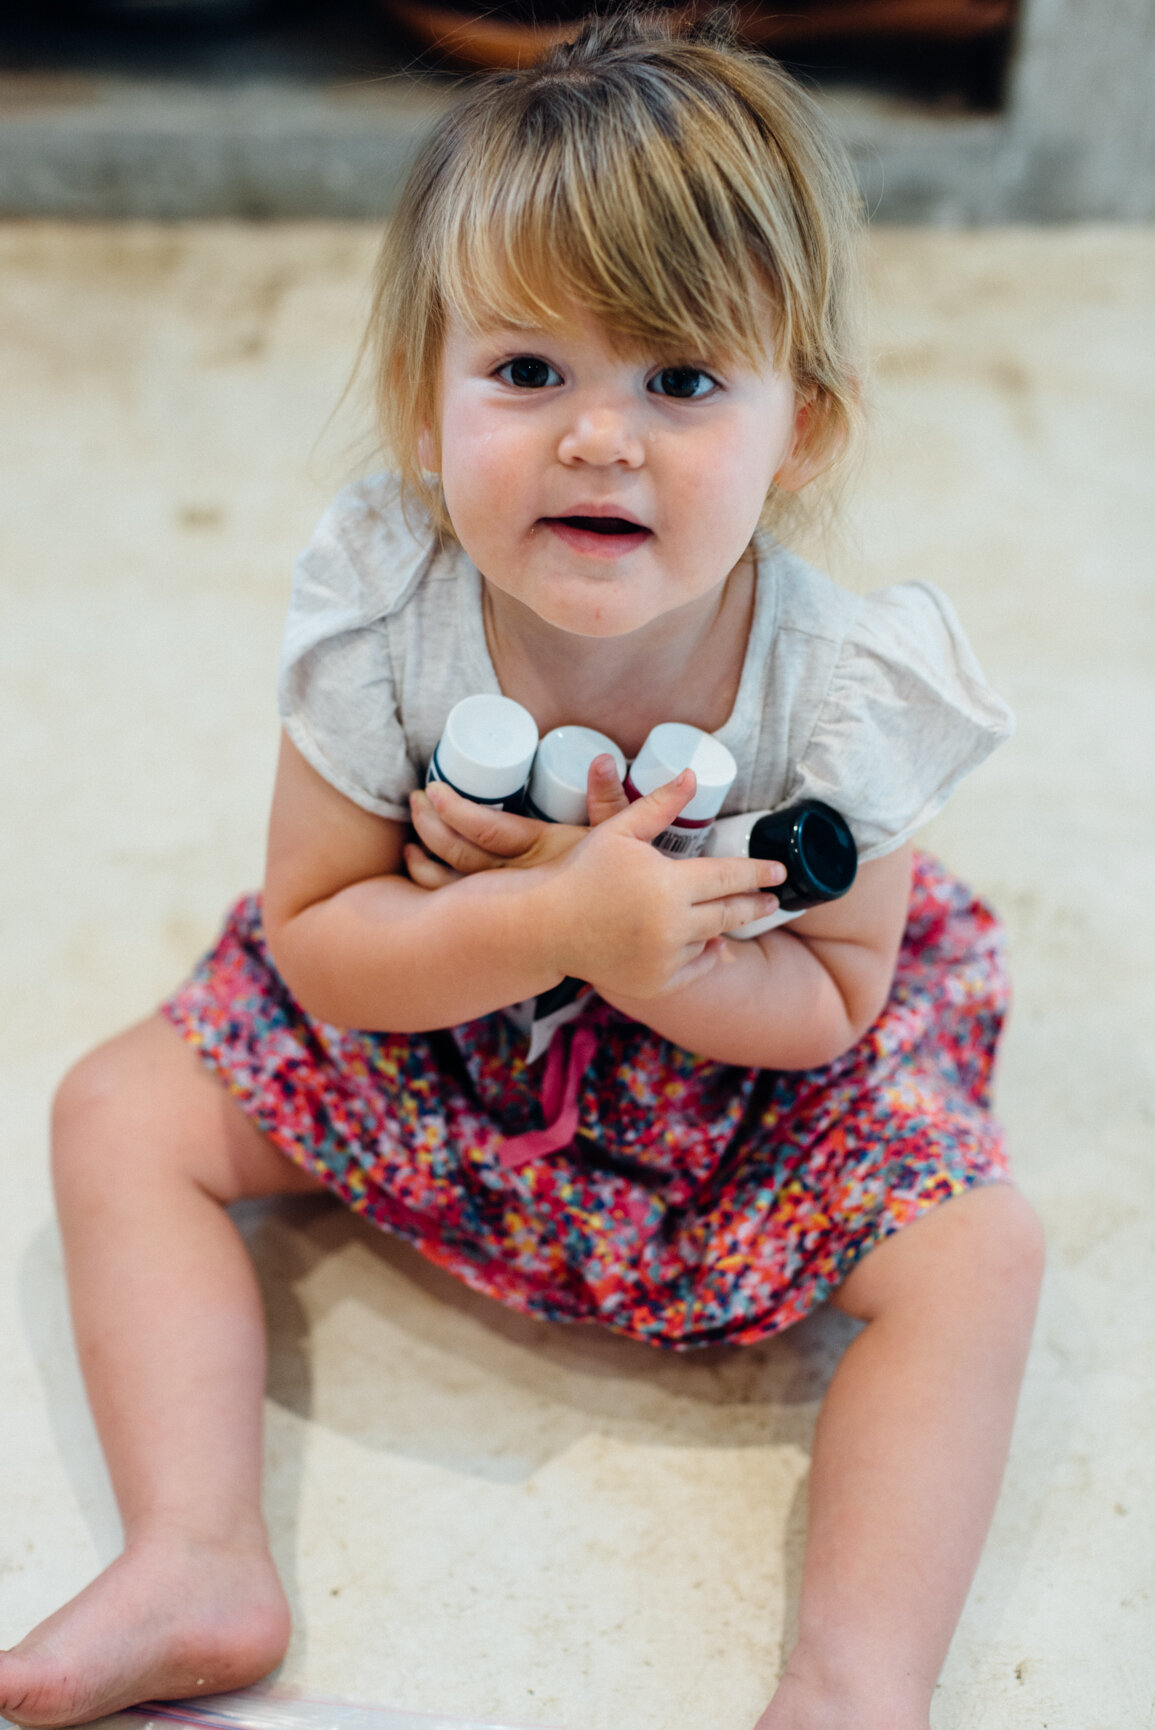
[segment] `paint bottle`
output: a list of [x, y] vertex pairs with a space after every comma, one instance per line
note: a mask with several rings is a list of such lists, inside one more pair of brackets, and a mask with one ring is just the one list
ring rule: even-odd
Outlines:
[[732, 753], [711, 734], [690, 725], [676, 722], [659, 724], [652, 729], [631, 766], [623, 786], [632, 802], [671, 781], [687, 767], [695, 771], [696, 792], [671, 825], [654, 839], [653, 846], [674, 857], [693, 857], [703, 851], [715, 820], [738, 770]]
[[[607, 753], [613, 758], [620, 779], [625, 777], [627, 761], [617, 745], [602, 732], [571, 724], [551, 730], [540, 742], [524, 804], [525, 813], [542, 821], [580, 825], [588, 824], [587, 794], [588, 770], [595, 757]], [[507, 1007], [506, 1013], [529, 1037], [526, 1061], [532, 1062], [548, 1048], [556, 1029], [578, 1018], [592, 992], [584, 982], [567, 976], [551, 989], [533, 998]]]
[[773, 891], [780, 905], [774, 913], [736, 929], [731, 935], [741, 938], [753, 937], [812, 907], [841, 898], [853, 885], [857, 869], [857, 849], [852, 833], [839, 812], [821, 801], [807, 800], [781, 811], [745, 813], [719, 820], [711, 830], [705, 851], [713, 857], [745, 856], [778, 860], [787, 867], [787, 879]]
[[462, 699], [452, 708], [426, 774], [426, 785], [440, 780], [470, 800], [502, 809], [519, 810], [538, 742], [537, 725], [527, 710], [516, 701], [498, 694], [479, 694]]
[[626, 778], [626, 760], [618, 746], [605, 735], [593, 729], [576, 725], [566, 725], [552, 730], [543, 737], [537, 749], [524, 807], [527, 815], [546, 821], [578, 825], [588, 824], [587, 785], [590, 765], [597, 756], [608, 753], [613, 759], [619, 778]]

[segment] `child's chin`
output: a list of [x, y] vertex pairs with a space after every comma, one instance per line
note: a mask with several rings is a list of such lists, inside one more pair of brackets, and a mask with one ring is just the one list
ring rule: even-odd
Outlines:
[[623, 597], [607, 595], [600, 601], [591, 597], [581, 604], [558, 607], [540, 615], [558, 628], [576, 636], [594, 639], [607, 639], [627, 636], [652, 622], [661, 612], [623, 603]]

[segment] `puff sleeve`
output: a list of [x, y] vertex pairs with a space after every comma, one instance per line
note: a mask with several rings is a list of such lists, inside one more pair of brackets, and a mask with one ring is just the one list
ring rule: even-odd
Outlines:
[[823, 800], [846, 814], [864, 862], [895, 850], [939, 810], [961, 777], [979, 765], [1013, 731], [1012, 713], [986, 682], [949, 600], [930, 584], [906, 583], [864, 597], [847, 629], [809, 738], [799, 757], [786, 804], [810, 797]]
[[391, 622], [419, 580], [430, 559], [430, 543], [409, 531], [393, 486], [381, 478], [346, 489], [323, 516], [311, 541], [297, 561], [280, 662], [277, 704], [286, 733], [307, 761], [338, 790], [366, 810], [397, 821], [408, 822], [408, 792], [421, 783], [400, 718], [391, 652]]

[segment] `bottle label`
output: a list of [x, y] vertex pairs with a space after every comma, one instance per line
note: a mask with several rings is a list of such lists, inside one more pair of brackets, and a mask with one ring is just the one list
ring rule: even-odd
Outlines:
[[711, 824], [707, 822], [695, 828], [672, 826], [661, 832], [651, 843], [658, 850], [671, 857], [682, 858], [696, 857], [703, 851]]

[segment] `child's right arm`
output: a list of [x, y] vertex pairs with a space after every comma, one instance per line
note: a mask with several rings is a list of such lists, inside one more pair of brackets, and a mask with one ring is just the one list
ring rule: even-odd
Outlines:
[[[285, 737], [282, 742], [270, 822], [264, 896], [265, 930], [276, 965], [304, 1009], [331, 1024], [389, 1031], [410, 1031], [452, 1025], [548, 988], [563, 976], [544, 959], [519, 911], [519, 896], [430, 895], [402, 875], [405, 826], [363, 810], [329, 784]], [[502, 873], [469, 880], [479, 888], [499, 887]]]
[[782, 874], [771, 861], [695, 860], [693, 871], [675, 871], [649, 844], [689, 796], [665, 788], [632, 806], [563, 857], [523, 871], [482, 871], [433, 892], [403, 876], [404, 826], [363, 810], [330, 785], [285, 738], [282, 747], [270, 825], [264, 904], [266, 934], [278, 969], [306, 1011], [334, 1025], [407, 1033], [454, 1025], [547, 990], [567, 975], [616, 978], [622, 991], [645, 997], [684, 985], [713, 963], [718, 938], [765, 910], [764, 890]]

